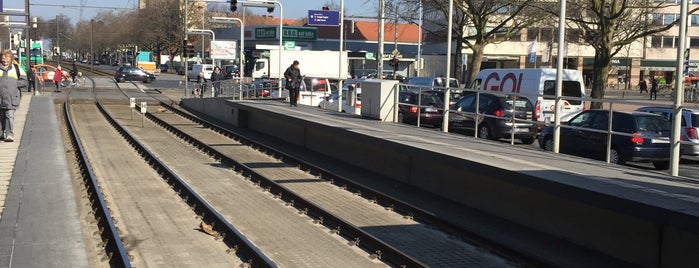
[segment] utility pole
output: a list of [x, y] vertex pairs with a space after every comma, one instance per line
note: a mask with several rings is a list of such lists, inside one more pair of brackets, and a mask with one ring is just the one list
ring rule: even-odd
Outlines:
[[381, 79], [383, 74], [383, 66], [384, 44], [384, 12], [385, 0], [379, 0], [379, 20], [378, 39], [377, 66], [377, 78]]
[[393, 62], [394, 66], [393, 71], [393, 80], [396, 80], [398, 67], [398, 63], [396, 59], [398, 55], [397, 43], [398, 35], [398, 8], [397, 4], [395, 8], [394, 21], [394, 49], [393, 54], [394, 58]]

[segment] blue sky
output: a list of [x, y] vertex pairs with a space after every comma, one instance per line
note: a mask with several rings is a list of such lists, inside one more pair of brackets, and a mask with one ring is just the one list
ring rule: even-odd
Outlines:
[[[71, 22], [75, 23], [81, 20], [91, 20], [99, 11], [112, 9], [109, 7], [122, 8], [134, 8], [138, 5], [138, 0], [113, 0], [109, 1], [101, 0], [61, 0], [57, 1], [47, 0], [30, 0], [30, 7], [31, 15], [41, 17], [45, 19], [55, 18], [56, 15], [63, 14], [71, 18]], [[307, 0], [278, 0], [284, 6], [284, 18], [302, 18], [307, 16], [307, 10], [320, 10], [323, 4], [327, 2], [335, 2], [339, 6], [341, 0], [323, 0], [319, 1]], [[345, 5], [346, 15], [365, 16], [376, 16], [378, 8], [378, 0], [345, 0]], [[5, 9], [9, 8], [18, 9], [24, 9], [25, 5], [25, 0], [2, 0]], [[269, 14], [263, 9], [259, 9], [254, 13], [261, 14]], [[278, 16], [280, 12], [276, 11], [271, 15]], [[220, 2], [223, 0], [212, 0], [209, 2]], [[15, 18], [12, 20], [19, 20], [19, 18]], [[226, 2], [221, 4], [228, 5]], [[240, 3], [239, 10], [241, 10]]]

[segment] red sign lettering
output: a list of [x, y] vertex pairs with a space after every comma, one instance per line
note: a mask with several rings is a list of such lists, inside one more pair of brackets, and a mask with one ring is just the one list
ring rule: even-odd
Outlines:
[[488, 75], [484, 82], [483, 87], [485, 90], [498, 91], [502, 92], [508, 85], [511, 89], [510, 91], [514, 93], [518, 93], [520, 92], [523, 75], [523, 73], [519, 73], [518, 77], [515, 73], [508, 73], [504, 75], [501, 80], [498, 73], [492, 73]]

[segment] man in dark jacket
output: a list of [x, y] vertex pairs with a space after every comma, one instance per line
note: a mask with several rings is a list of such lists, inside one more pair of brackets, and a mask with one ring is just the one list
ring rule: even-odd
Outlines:
[[297, 100], [299, 93], [300, 84], [302, 78], [300, 74], [299, 63], [298, 61], [294, 61], [292, 65], [286, 69], [284, 75], [286, 79], [286, 88], [289, 90], [290, 106], [297, 106]]
[[221, 80], [223, 80], [223, 74], [218, 66], [216, 66], [213, 71], [211, 75], [210, 79], [212, 83], [213, 91], [213, 97], [217, 97], [220, 95], [221, 91]]

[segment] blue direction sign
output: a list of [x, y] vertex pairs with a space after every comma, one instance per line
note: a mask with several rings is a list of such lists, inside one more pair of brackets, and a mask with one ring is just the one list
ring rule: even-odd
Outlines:
[[319, 10], [308, 10], [308, 25], [315, 26], [339, 26], [339, 11]]

